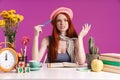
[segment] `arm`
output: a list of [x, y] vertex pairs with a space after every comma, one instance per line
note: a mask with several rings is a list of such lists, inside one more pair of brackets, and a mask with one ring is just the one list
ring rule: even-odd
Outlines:
[[78, 34], [78, 38], [75, 42], [76, 50], [76, 59], [77, 57], [78, 64], [84, 64], [86, 60], [86, 56], [84, 48], [83, 39], [87, 34], [90, 29], [91, 25], [85, 24], [82, 28], [82, 29], [79, 35]]
[[37, 25], [39, 26], [35, 26], [34, 31], [34, 37], [32, 51], [32, 59], [35, 60], [39, 60], [37, 61], [41, 60], [48, 45], [49, 40], [47, 39], [49, 38], [44, 38], [41, 43], [40, 49], [38, 49], [38, 42], [39, 36], [39, 32], [42, 32], [42, 28], [41, 30], [42, 25]]

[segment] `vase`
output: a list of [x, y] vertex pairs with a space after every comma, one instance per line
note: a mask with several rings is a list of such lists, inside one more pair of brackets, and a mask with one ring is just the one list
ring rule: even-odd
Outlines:
[[11, 48], [15, 49], [15, 36], [5, 36], [5, 47]]
[[91, 68], [91, 63], [93, 59], [98, 59], [99, 58], [99, 54], [86, 54], [87, 64], [87, 66], [90, 70]]

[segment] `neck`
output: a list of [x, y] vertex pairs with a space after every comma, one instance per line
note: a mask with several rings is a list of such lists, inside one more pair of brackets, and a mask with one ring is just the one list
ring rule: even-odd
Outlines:
[[60, 35], [65, 36], [66, 36], [66, 32], [61, 32]]

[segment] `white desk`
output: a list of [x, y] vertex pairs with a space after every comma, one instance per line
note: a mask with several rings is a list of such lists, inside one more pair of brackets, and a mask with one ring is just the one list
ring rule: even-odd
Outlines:
[[43, 67], [38, 71], [32, 71], [29, 73], [15, 73], [14, 71], [10, 73], [6, 73], [0, 72], [0, 80], [4, 80], [8, 79], [15, 80], [36, 80], [34, 79], [41, 80], [120, 80], [120, 74], [111, 73], [105, 72], [85, 72], [77, 71], [76, 68], [46, 68], [44, 64]]

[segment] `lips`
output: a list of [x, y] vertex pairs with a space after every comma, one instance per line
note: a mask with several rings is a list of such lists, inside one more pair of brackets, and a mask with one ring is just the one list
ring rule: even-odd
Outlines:
[[66, 27], [64, 26], [60, 26], [61, 29], [64, 29]]

